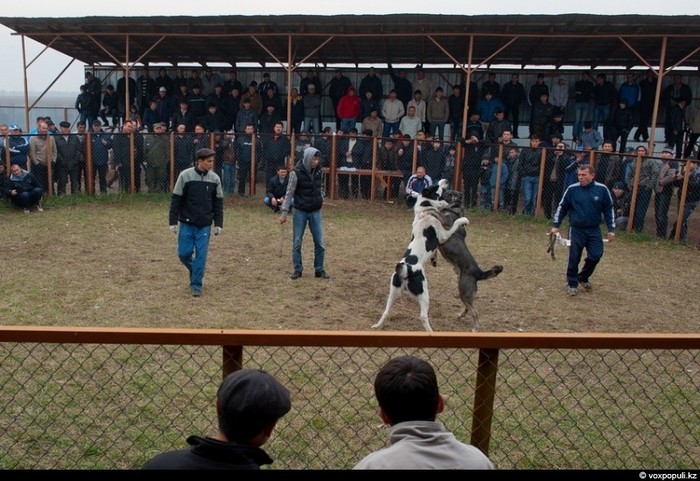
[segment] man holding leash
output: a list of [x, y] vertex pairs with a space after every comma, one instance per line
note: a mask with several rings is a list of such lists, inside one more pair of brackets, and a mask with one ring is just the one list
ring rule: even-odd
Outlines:
[[[573, 296], [578, 294], [579, 283], [587, 293], [593, 289], [589, 280], [602, 256], [604, 251], [604, 246], [600, 227], [601, 215], [603, 216], [608, 230], [607, 239], [611, 242], [615, 237], [615, 213], [612, 198], [609, 191], [605, 185], [594, 181], [595, 175], [595, 168], [590, 165], [581, 165], [577, 170], [578, 183], [573, 184], [567, 188], [557, 208], [553, 221], [552, 234], [557, 234], [563, 220], [569, 213], [570, 231], [570, 247], [567, 271], [568, 295]], [[584, 247], [588, 253], [583, 267], [579, 272], [578, 267]]]
[[213, 172], [215, 151], [207, 148], [196, 150], [195, 159], [195, 166], [182, 171], [178, 177], [172, 195], [169, 216], [170, 231], [178, 234], [178, 256], [190, 273], [190, 285], [193, 297], [199, 297], [201, 293], [211, 231], [212, 220], [215, 226], [214, 236], [220, 235], [223, 225], [223, 192], [220, 177]]
[[314, 246], [314, 262], [315, 278], [330, 279], [324, 268], [325, 246], [323, 238], [321, 209], [323, 202], [322, 187], [323, 189], [322, 171], [319, 164], [320, 158], [320, 153], [318, 149], [308, 146], [304, 151], [303, 158], [290, 173], [288, 186], [284, 202], [281, 209], [282, 213], [279, 219], [280, 224], [285, 224], [288, 214], [292, 204], [296, 210], [293, 217], [293, 241], [292, 256], [294, 271], [290, 278], [294, 280], [302, 277], [303, 268], [301, 251], [304, 232], [308, 223], [313, 238]]

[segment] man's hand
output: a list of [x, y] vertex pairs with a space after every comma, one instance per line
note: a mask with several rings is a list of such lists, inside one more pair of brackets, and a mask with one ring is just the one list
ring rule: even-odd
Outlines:
[[216, 226], [214, 230], [214, 235], [217, 236], [222, 232], [222, 228], [218, 226]]
[[286, 223], [287, 221], [287, 215], [281, 215], [279, 218], [279, 223], [282, 224]]
[[271, 204], [276, 207], [278, 204], [278, 200], [276, 198], [272, 197], [271, 200]]
[[177, 234], [178, 230], [178, 226], [176, 225], [170, 225], [169, 228], [172, 233]]
[[615, 232], [609, 232], [608, 231], [607, 236], [608, 241], [613, 241], [616, 237]]
[[556, 234], [560, 232], [560, 229], [555, 227], [552, 227], [550, 231], [551, 234]]

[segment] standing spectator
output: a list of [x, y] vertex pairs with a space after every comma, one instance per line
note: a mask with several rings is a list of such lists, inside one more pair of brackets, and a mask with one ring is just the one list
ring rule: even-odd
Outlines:
[[658, 178], [655, 189], [654, 200], [656, 231], [657, 238], [666, 239], [668, 220], [668, 213], [674, 189], [674, 182], [678, 180], [678, 167], [677, 162], [673, 160], [674, 152], [673, 148], [665, 147], [661, 153], [661, 160], [662, 164], [660, 168]]
[[337, 109], [339, 101], [346, 93], [351, 85], [351, 81], [348, 77], [344, 76], [341, 70], [336, 70], [333, 78], [331, 79], [328, 92], [332, 102], [333, 110], [336, 116], [336, 130], [340, 129], [341, 118], [337, 114]]
[[371, 91], [375, 100], [380, 101], [383, 97], [383, 88], [381, 79], [376, 75], [374, 67], [370, 67], [367, 74], [361, 81], [359, 87], [359, 96], [363, 98], [366, 91]]
[[671, 108], [667, 116], [666, 127], [666, 141], [667, 145], [675, 149], [675, 154], [676, 158], [681, 158], [683, 151], [683, 141], [686, 128], [685, 115], [685, 111], [687, 104], [687, 100], [684, 98], [680, 98], [678, 102]]
[[168, 127], [172, 120], [174, 113], [174, 108], [173, 99], [168, 94], [167, 88], [161, 86], [158, 91], [158, 95], [155, 97], [157, 116], [157, 122], [165, 122]]
[[341, 130], [346, 132], [355, 127], [359, 115], [361, 111], [361, 100], [356, 95], [355, 87], [349, 87], [347, 93], [340, 100], [337, 107], [337, 115], [341, 120]]
[[[110, 144], [113, 154], [113, 162], [116, 170], [119, 183], [120, 192], [129, 192], [131, 181], [131, 158], [133, 153], [134, 177], [134, 184], [135, 192], [140, 192], [141, 188], [141, 179], [142, 167], [144, 159], [144, 140], [143, 135], [136, 131], [136, 123], [130, 120], [124, 122], [121, 133], [114, 133], [111, 138]], [[133, 135], [133, 150], [131, 147], [131, 138]]]
[[290, 91], [291, 113], [291, 121], [290, 123], [292, 128], [291, 131], [297, 134], [301, 131], [304, 118], [304, 103], [303, 98], [299, 96], [296, 88], [292, 88]]
[[[37, 212], [43, 212], [43, 197], [44, 191], [39, 180], [35, 175], [23, 169], [17, 164], [11, 164], [10, 169], [9, 183], [6, 182], [5, 190], [7, 190], [11, 203], [17, 207], [22, 208], [25, 214], [30, 212], [31, 207], [37, 206]], [[4, 165], [0, 174], [5, 181]]]
[[[93, 171], [93, 175], [99, 179], [100, 194], [107, 194], [107, 176], [109, 161], [109, 151], [112, 147], [112, 143], [110, 138], [102, 129], [100, 120], [94, 120], [93, 122], [91, 139]], [[95, 192], [98, 190], [95, 187]]]
[[[262, 112], [262, 99], [261, 95], [257, 92], [257, 84], [255, 81], [251, 81], [246, 92], [241, 96], [241, 108], [243, 108], [246, 100], [249, 100], [251, 107], [258, 117]], [[242, 132], [243, 130], [238, 131]]]
[[220, 178], [213, 171], [216, 152], [206, 147], [196, 151], [196, 166], [183, 171], [178, 177], [172, 195], [169, 214], [169, 225], [171, 231], [178, 234], [178, 256], [189, 272], [190, 286], [193, 298], [201, 295], [212, 222], [215, 224], [214, 235], [219, 235], [223, 226], [223, 194]]
[[208, 96], [215, 92], [216, 85], [222, 86], [223, 80], [219, 74], [213, 71], [212, 67], [206, 66], [204, 75], [201, 77], [201, 81], [202, 91], [203, 95]]
[[[17, 124], [10, 124], [8, 127], [8, 134], [5, 138], [6, 142], [9, 144], [10, 164], [18, 164], [22, 170], [27, 170], [27, 159], [29, 151], [29, 143], [26, 137], [22, 135], [21, 130]], [[0, 153], [0, 158], [3, 164], [7, 165], [6, 152], [6, 145], [3, 143]]]
[[[637, 160], [642, 162], [638, 184], [636, 201], [633, 222], [633, 229], [637, 232], [642, 232], [644, 227], [647, 211], [651, 198], [653, 192], [656, 188], [660, 171], [662, 164], [660, 160], [651, 157], [647, 157], [647, 149], [643, 146], [638, 146], [636, 152], [637, 156]], [[628, 186], [633, 190], [635, 171], [633, 163], [628, 172], [626, 180]]]
[[597, 131], [601, 124], [603, 124], [605, 134], [605, 128], [612, 113], [612, 109], [616, 102], [617, 93], [612, 83], [606, 79], [606, 75], [602, 73], [596, 74], [596, 82], [593, 89], [594, 109], [593, 129]]
[[170, 146], [169, 137], [166, 133], [167, 125], [163, 122], [158, 122], [153, 125], [153, 134], [146, 135], [144, 141], [144, 159], [146, 163], [146, 182], [149, 193], [155, 193], [164, 192], [167, 179], [168, 165], [170, 157]]
[[535, 133], [533, 129], [533, 118], [535, 113], [534, 110], [537, 105], [541, 102], [542, 95], [546, 94], [549, 99], [549, 88], [547, 84], [545, 84], [545, 77], [543, 73], [539, 73], [536, 78], [536, 82], [530, 87], [528, 95], [528, 102], [530, 106], [530, 134]]
[[158, 75], [154, 81], [156, 88], [159, 92], [161, 87], [165, 88], [165, 90], [170, 96], [174, 91], [174, 83], [172, 78], [167, 74], [167, 70], [162, 66], [159, 70]]
[[269, 134], [273, 133], [275, 124], [281, 121], [281, 117], [273, 105], [267, 105], [264, 112], [260, 117], [257, 131], [261, 134]]
[[153, 125], [158, 122], [157, 101], [156, 99], [151, 99], [148, 103], [148, 107], [142, 115], [144, 129], [149, 133], [153, 133]]
[[433, 183], [437, 183], [441, 179], [446, 178], [446, 158], [448, 150], [441, 140], [426, 137], [426, 142], [420, 154], [420, 161], [422, 166], [425, 167], [426, 175], [431, 178]]
[[[569, 215], [570, 230], [569, 239], [571, 243], [569, 253], [567, 272], [567, 291], [570, 296], [578, 295], [578, 289], [579, 283], [587, 293], [593, 290], [589, 279], [603, 255], [604, 247], [600, 226], [602, 216], [608, 229], [607, 236], [609, 241], [615, 240], [615, 212], [611, 196], [606, 186], [594, 181], [595, 175], [595, 169], [590, 165], [583, 165], [578, 168], [578, 183], [570, 186], [565, 192], [554, 216], [551, 233], [558, 233], [564, 218]], [[587, 254], [583, 268], [579, 271], [578, 267], [585, 247]]]
[[505, 109], [498, 107], [495, 112], [495, 120], [490, 122], [485, 134], [486, 143], [491, 144], [495, 144], [499, 142], [504, 131], [512, 132], [512, 127], [510, 121], [505, 118]]
[[330, 279], [324, 268], [325, 246], [323, 234], [321, 208], [323, 204], [323, 195], [322, 190], [323, 184], [319, 150], [313, 147], [308, 147], [304, 152], [302, 161], [298, 163], [291, 173], [285, 200], [281, 208], [282, 212], [279, 220], [280, 224], [285, 224], [292, 205], [296, 208], [293, 217], [293, 241], [292, 256], [294, 271], [290, 278], [295, 280], [301, 277], [303, 272], [302, 253], [302, 245], [304, 232], [308, 223], [314, 244], [314, 269], [316, 278]]
[[[621, 98], [618, 104], [618, 109], [616, 109], [612, 116], [611, 123], [611, 134], [609, 138], [615, 143], [619, 137], [620, 140], [618, 152], [624, 152], [626, 149], [627, 140], [634, 123], [633, 118], [633, 113], [629, 107], [626, 100]], [[599, 179], [603, 180], [604, 176], [602, 174]]]
[[389, 98], [383, 101], [381, 111], [384, 124], [383, 137], [388, 137], [396, 133], [399, 128], [400, 120], [405, 114], [405, 110], [402, 102], [398, 98], [398, 94], [396, 90], [392, 89], [389, 94]]
[[56, 144], [53, 136], [48, 134], [48, 125], [46, 121], [41, 121], [38, 126], [38, 133], [29, 139], [29, 148], [28, 157], [31, 163], [31, 170], [34, 175], [39, 181], [44, 192], [47, 192], [49, 184], [48, 169], [49, 162], [55, 165], [57, 154]]
[[629, 72], [626, 75], [626, 80], [621, 85], [618, 90], [618, 101], [625, 100], [627, 109], [634, 115], [636, 113], [640, 96], [640, 87], [635, 81], [633, 73]]
[[560, 76], [557, 81], [557, 83], [552, 86], [550, 93], [550, 102], [555, 108], [558, 107], [562, 113], [566, 112], [568, 106], [569, 96], [569, 86], [566, 77]]
[[145, 112], [149, 107], [149, 102], [156, 94], [156, 84], [154, 79], [150, 75], [148, 67], [145, 67], [140, 75], [137, 79], [138, 97], [137, 95], [139, 110], [139, 112], [143, 118]]
[[309, 83], [306, 95], [302, 94], [304, 109], [304, 129], [308, 132], [314, 135], [320, 135], [321, 131], [320, 113], [321, 105], [321, 96], [314, 83]]
[[536, 135], [541, 138], [545, 136], [547, 123], [551, 123], [554, 112], [554, 106], [549, 101], [549, 95], [543, 92], [537, 102], [532, 105], [531, 127], [530, 128], [531, 136]]
[[90, 105], [91, 110], [89, 117], [94, 120], [98, 118], [101, 102], [103, 90], [102, 85], [102, 81], [98, 78], [94, 76], [91, 72], [87, 72], [85, 79], [86, 79], [87, 91], [91, 94], [92, 98]]
[[360, 113], [359, 118], [363, 120], [369, 116], [372, 110], [376, 110], [379, 114], [380, 110], [380, 104], [378, 100], [374, 98], [373, 93], [369, 90], [364, 93], [363, 99], [362, 97], [360, 107]]
[[462, 91], [459, 85], [454, 85], [452, 88], [452, 95], [449, 96], [448, 100], [450, 131], [450, 140], [454, 141], [457, 137], [462, 135], [461, 133], [465, 103], [465, 99], [462, 93]]
[[[690, 111], [687, 116], [688, 120], [688, 128], [689, 132], [688, 141], [682, 157], [688, 159], [692, 154], [697, 142], [700, 137], [700, 102], [696, 102], [692, 107], [684, 109]], [[699, 148], [695, 155], [700, 155], [700, 150]]]
[[257, 87], [258, 94], [262, 97], [266, 92], [268, 88], [272, 88], [275, 96], [279, 96], [279, 89], [277, 83], [271, 80], [270, 74], [266, 72], [263, 75], [262, 81]]
[[590, 119], [590, 114], [594, 93], [594, 85], [590, 78], [590, 72], [582, 72], [580, 80], [575, 83], [574, 90], [574, 100], [575, 106], [573, 130], [572, 132], [574, 140], [578, 141], [583, 129], [583, 123]]
[[504, 105], [504, 110], [505, 118], [511, 120], [513, 131], [513, 137], [518, 139], [518, 132], [521, 106], [524, 102], [526, 98], [526, 94], [523, 84], [519, 82], [519, 74], [511, 74], [511, 80], [503, 86], [500, 97]]
[[425, 132], [435, 135], [440, 140], [444, 140], [444, 132], [445, 126], [450, 119], [450, 109], [448, 100], [443, 95], [443, 90], [441, 87], [437, 87], [433, 96], [428, 101], [426, 108], [426, 120], [429, 125], [429, 129]]
[[484, 98], [478, 100], [476, 109], [480, 114], [480, 119], [484, 130], [488, 129], [490, 123], [496, 119], [495, 113], [499, 110], [504, 110], [504, 107], [501, 101], [496, 98], [490, 90], [486, 90]]
[[417, 117], [416, 113], [416, 109], [413, 105], [408, 108], [407, 114], [403, 117], [401, 119], [399, 126], [399, 130], [403, 134], [407, 134], [411, 136], [411, 137], [415, 137], [416, 133], [422, 128], [422, 124], [421, 119]]
[[530, 146], [522, 149], [520, 153], [520, 164], [518, 167], [518, 171], [522, 179], [522, 188], [524, 203], [524, 209], [523, 214], [531, 216], [535, 214], [535, 208], [537, 201], [537, 195], [539, 182], [541, 150], [540, 145], [541, 139], [536, 133], [530, 136]]
[[280, 167], [287, 167], [289, 157], [291, 154], [291, 145], [289, 137], [283, 133], [284, 128], [282, 122], [278, 121], [273, 128], [273, 134], [262, 137], [262, 151], [263, 159], [266, 169], [266, 174], [265, 178], [268, 180], [273, 177]]
[[405, 112], [407, 109], [407, 105], [413, 96], [413, 91], [411, 82], [406, 77], [406, 72], [403, 68], [396, 74], [391, 64], [388, 64], [388, 70], [389, 74], [393, 81], [394, 85], [394, 89], [397, 94], [397, 98], [402, 102]]
[[[127, 107], [136, 105], [137, 87], [136, 80], [130, 76], [126, 78], [123, 75], [117, 82], [116, 90], [119, 100], [119, 108], [120, 116], [125, 119], [129, 118], [129, 111]], [[88, 127], [91, 131], [91, 123], [88, 123]], [[139, 113], [137, 108], [137, 114]], [[128, 96], [127, 93], [127, 88], [128, 90]]]
[[71, 194], [80, 193], [80, 167], [83, 160], [80, 142], [76, 135], [71, 135], [71, 123], [63, 120], [60, 124], [61, 135], [54, 136], [57, 151], [56, 166], [57, 194], [61, 195], [66, 193], [66, 185], [70, 179]]
[[88, 86], [85, 84], [80, 86], [80, 92], [76, 98], [75, 107], [79, 114], [79, 120], [90, 123], [95, 119], [91, 119], [92, 111], [92, 107], [93, 97], [88, 91]]
[[436, 421], [436, 415], [442, 413], [445, 407], [445, 399], [439, 392], [436, 373], [430, 364], [414, 356], [401, 356], [388, 361], [378, 373], [374, 382], [374, 391], [379, 407], [379, 417], [383, 422], [391, 427], [388, 433], [391, 446], [369, 454], [353, 467], [357, 469], [494, 469], [493, 463], [476, 447], [461, 442], [441, 423]]
[[479, 183], [482, 165], [481, 164], [486, 148], [482, 143], [479, 136], [473, 132], [463, 143], [464, 147], [462, 169], [463, 200], [465, 208], [475, 208], [478, 202], [479, 188]]
[[487, 80], [482, 83], [481, 93], [480, 98], [485, 98], [487, 92], [490, 92], [492, 96], [496, 99], [500, 98], [500, 84], [496, 81], [494, 72], [487, 72]]
[[[434, 91], [433, 84], [431, 80], [425, 75], [425, 69], [420, 65], [416, 67], [416, 75], [413, 81], [412, 86], [412, 90], [415, 94], [416, 89], [422, 91], [422, 97], [426, 104], [432, 95]], [[424, 126], [424, 130], [429, 131], [429, 125]]]
[[254, 152], [256, 160], [262, 159], [262, 144], [260, 139], [256, 135], [255, 142], [255, 146], [253, 146], [253, 137], [255, 134], [255, 126], [249, 123], [245, 127], [243, 132], [236, 135], [234, 146], [235, 155], [238, 165], [238, 196], [245, 197], [246, 182], [250, 181], [252, 163]]
[[[235, 124], [238, 113], [241, 107], [241, 97], [240, 92], [237, 88], [233, 88], [223, 99], [223, 112], [226, 118], [225, 129], [227, 131], [233, 131], [235, 128]], [[293, 114], [294, 116], [294, 109]]]
[[193, 84], [191, 94], [189, 94], [187, 99], [190, 111], [191, 111], [194, 118], [194, 123], [200, 123], [207, 112], [207, 107], [206, 109], [207, 102], [206, 97], [201, 91], [201, 84]]
[[179, 109], [173, 116], [171, 130], [175, 130], [178, 124], [184, 124], [186, 132], [194, 132], [195, 120], [194, 116], [190, 110], [188, 101], [185, 99], [181, 99], [179, 105]]
[[422, 90], [415, 90], [413, 96], [413, 98], [408, 102], [407, 107], [408, 112], [408, 107], [414, 107], [416, 112], [416, 117], [420, 118], [421, 124], [421, 129], [428, 133], [428, 125], [426, 119], [426, 111], [427, 105], [423, 98]]
[[633, 139], [638, 142], [642, 139], [646, 143], [649, 137], [648, 130], [652, 116], [654, 104], [655, 104], [657, 77], [656, 73], [651, 68], [646, 72], [646, 77], [639, 82], [639, 91], [640, 95], [639, 102], [639, 121], [638, 126]]
[[300, 85], [299, 91], [301, 94], [302, 98], [305, 98], [309, 91], [308, 89], [309, 85], [314, 85], [314, 90], [316, 94], [321, 95], [322, 93], [322, 85], [321, 81], [317, 75], [313, 70], [309, 69], [307, 72], [306, 77], [301, 80]]
[[[174, 171], [176, 180], [182, 171], [193, 166], [195, 149], [192, 139], [192, 134], [186, 131], [186, 126], [183, 122], [176, 126], [174, 141]], [[235, 159], [233, 164], [233, 182], [230, 183], [230, 189], [226, 189], [229, 174], [226, 162], [223, 167], [223, 177], [224, 192], [229, 193], [233, 193], [233, 186], [235, 182]]]
[[237, 75], [237, 71], [232, 69], [229, 73], [229, 79], [223, 82], [222, 86], [223, 94], [228, 96], [236, 88], [240, 94], [243, 90], [243, 84], [238, 80]]
[[242, 108], [238, 112], [235, 123], [235, 131], [238, 133], [244, 133], [247, 125], [254, 125], [254, 129], [258, 127], [259, 120], [257, 112], [252, 108], [252, 102], [250, 98], [242, 99]]
[[379, 117], [377, 109], [373, 109], [367, 117], [363, 119], [362, 124], [362, 130], [369, 130], [372, 132], [372, 136], [377, 137], [381, 137], [383, 132], [383, 122]]

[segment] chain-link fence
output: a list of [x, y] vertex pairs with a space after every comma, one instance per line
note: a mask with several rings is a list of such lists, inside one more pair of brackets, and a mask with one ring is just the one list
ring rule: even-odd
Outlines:
[[303, 345], [292, 345], [276, 332], [257, 334], [260, 342], [231, 350], [214, 345], [165, 345], [143, 336], [144, 344], [118, 341], [119, 337], [100, 334], [76, 344], [18, 341], [5, 330], [0, 337], [0, 430], [0, 467], [4, 469], [107, 469], [136, 468], [161, 451], [186, 448], [185, 438], [191, 434], [213, 435], [216, 431], [215, 394], [223, 372], [235, 364], [268, 370], [290, 389], [293, 408], [280, 422], [265, 448], [275, 460], [272, 469], [348, 469], [368, 453], [388, 445], [387, 429], [379, 419], [372, 384], [377, 371], [389, 359], [402, 354], [414, 354], [430, 361], [436, 370], [442, 394], [446, 397], [446, 410], [437, 418], [460, 439], [483, 447], [498, 468], [697, 469], [700, 440], [700, 337], [688, 335], [671, 347], [668, 336], [648, 336], [643, 343], [619, 343], [611, 348], [604, 336], [580, 343], [581, 335], [551, 337], [546, 335], [531, 348], [494, 346], [517, 346], [518, 336], [402, 336], [367, 336], [339, 342], [326, 333], [307, 332]]

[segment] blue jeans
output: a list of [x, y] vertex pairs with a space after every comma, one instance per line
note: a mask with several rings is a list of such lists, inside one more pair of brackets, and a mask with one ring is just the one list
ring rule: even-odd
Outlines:
[[190, 287], [194, 290], [201, 291], [206, 264], [211, 226], [199, 227], [185, 223], [180, 223], [179, 227], [178, 244], [178, 256], [190, 273]]
[[537, 198], [537, 193], [539, 182], [539, 177], [535, 176], [528, 176], [522, 178], [522, 186], [524, 205], [524, 213], [527, 215], [534, 215]]
[[341, 118], [340, 128], [343, 132], [347, 134], [347, 133], [351, 128], [355, 128], [356, 123], [356, 119], [354, 118]]
[[587, 120], [589, 116], [590, 102], [576, 102], [574, 110], [574, 121], [572, 131], [572, 135], [577, 139], [579, 138], [582, 132], [583, 128], [583, 122]]
[[40, 187], [35, 187], [28, 191], [18, 193], [16, 196], [10, 198], [13, 204], [21, 208], [30, 208], [38, 204], [43, 195], [44, 190]]
[[223, 171], [222, 188], [224, 193], [232, 193], [234, 192], [236, 176], [236, 165], [225, 161], [223, 164]]
[[608, 118], [610, 114], [610, 105], [609, 104], [605, 105], [595, 105], [594, 111], [593, 130], [597, 130], [600, 124], [605, 122]]
[[302, 242], [307, 223], [311, 232], [314, 243], [314, 271], [319, 272], [324, 270], [325, 245], [323, 238], [321, 210], [309, 211], [311, 212], [296, 210], [293, 215], [293, 239], [292, 258], [294, 271], [303, 272], [302, 257]]
[[444, 140], [445, 123], [443, 122], [435, 122], [430, 124], [430, 133], [436, 135], [439, 140]]
[[320, 135], [321, 131], [321, 125], [319, 117], [304, 117], [304, 128], [308, 133], [312, 132], [317, 135]]
[[492, 210], [493, 206], [492, 201], [492, 195], [491, 188], [490, 184], [482, 184], [480, 188], [481, 192], [480, 207], [485, 210]]
[[392, 122], [386, 122], [385, 120], [383, 128], [383, 135], [381, 135], [385, 138], [390, 137], [391, 135], [396, 133], [399, 129], [400, 121]]

